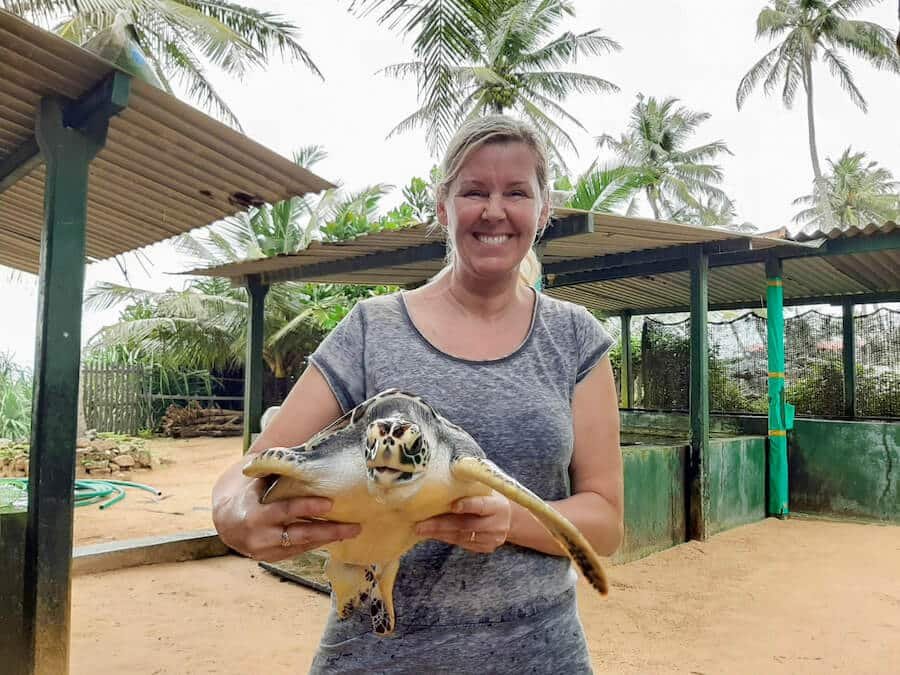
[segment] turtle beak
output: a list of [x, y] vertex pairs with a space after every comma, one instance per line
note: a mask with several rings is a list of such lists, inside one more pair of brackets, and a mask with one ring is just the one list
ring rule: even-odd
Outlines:
[[427, 467], [429, 453], [419, 426], [414, 422], [397, 418], [388, 418], [373, 421], [367, 429], [366, 449], [365, 453], [367, 470], [370, 478], [380, 487], [390, 487], [407, 483], [423, 475]]

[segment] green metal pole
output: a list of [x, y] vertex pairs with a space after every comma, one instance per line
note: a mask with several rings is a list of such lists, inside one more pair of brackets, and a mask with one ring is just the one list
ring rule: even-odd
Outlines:
[[708, 257], [702, 248], [697, 248], [690, 254], [689, 263], [691, 286], [690, 297], [691, 305], [690, 328], [691, 332], [690, 351], [690, 408], [689, 413], [691, 425], [690, 450], [688, 461], [688, 519], [688, 538], [702, 540], [708, 537], [707, 525], [709, 494], [708, 462], [709, 432], [710, 423], [709, 418], [709, 359], [707, 318], [708, 304]]
[[843, 390], [844, 398], [844, 414], [848, 417], [852, 418], [856, 416], [856, 366], [855, 343], [854, 305], [851, 301], [843, 304], [843, 340], [842, 349], [844, 386]]
[[46, 164], [44, 210], [29, 470], [29, 492], [23, 598], [24, 632], [29, 662], [25, 670], [37, 673], [67, 673], [69, 668], [70, 580], [73, 533], [75, 454], [85, 256], [85, 237], [89, 167], [92, 159], [105, 143], [107, 117], [97, 120], [84, 130], [72, 128], [64, 121], [68, 104], [57, 98], [42, 99], [34, 131]]
[[788, 514], [788, 474], [787, 431], [788, 425], [784, 387], [785, 382], [784, 331], [783, 296], [783, 265], [781, 259], [771, 257], [766, 264], [767, 288], [768, 397], [769, 401], [768, 416], [768, 503], [767, 508], [769, 515], [785, 518]]
[[243, 449], [245, 453], [250, 449], [253, 435], [260, 432], [260, 422], [263, 411], [263, 381], [264, 363], [263, 359], [265, 299], [269, 286], [261, 282], [258, 276], [253, 276], [247, 279], [246, 285], [249, 307], [247, 349], [245, 363], [244, 408], [244, 428]]
[[633, 358], [631, 340], [631, 312], [626, 311], [621, 314], [621, 371], [620, 375], [621, 383], [621, 403], [622, 407], [628, 409], [632, 408], [634, 404], [633, 391]]

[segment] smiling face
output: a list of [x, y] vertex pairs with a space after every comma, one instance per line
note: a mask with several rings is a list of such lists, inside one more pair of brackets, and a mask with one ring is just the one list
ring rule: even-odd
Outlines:
[[456, 253], [456, 264], [461, 270], [478, 277], [494, 278], [517, 273], [518, 267], [533, 243], [539, 226], [546, 222], [549, 206], [542, 194], [537, 175], [537, 157], [529, 146], [521, 142], [498, 142], [485, 144], [471, 152], [448, 189], [446, 197], [437, 203], [438, 220], [447, 228]]

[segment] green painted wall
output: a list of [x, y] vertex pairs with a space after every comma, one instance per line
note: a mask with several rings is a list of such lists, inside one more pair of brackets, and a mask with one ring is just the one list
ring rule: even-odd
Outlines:
[[797, 420], [793, 431], [789, 433], [790, 506], [792, 511], [825, 515], [850, 517], [900, 523], [900, 423], [893, 422]]
[[623, 448], [625, 510], [625, 535], [623, 543], [613, 559], [617, 563], [634, 560], [681, 543], [685, 540], [685, 464], [687, 456], [687, 444], [680, 446], [632, 446]]
[[707, 530], [710, 535], [745, 524], [763, 519], [765, 515], [766, 455], [766, 438], [759, 436], [743, 436], [743, 437], [711, 439], [709, 450], [709, 500], [707, 514]]
[[24, 588], [23, 569], [27, 515], [25, 511], [10, 508], [0, 510], [0, 664], [4, 664], [0, 670], [11, 675], [25, 672], [25, 638], [23, 632], [23, 609], [22, 605]]

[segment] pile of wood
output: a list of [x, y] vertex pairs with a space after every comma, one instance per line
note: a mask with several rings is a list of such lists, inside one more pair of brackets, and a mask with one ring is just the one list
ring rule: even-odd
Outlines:
[[216, 437], [241, 435], [243, 431], [243, 415], [241, 411], [227, 410], [216, 408], [201, 408], [197, 402], [192, 402], [186, 407], [170, 405], [167, 410], [162, 422], [162, 430], [167, 436], [184, 438], [204, 436], [211, 436]]

